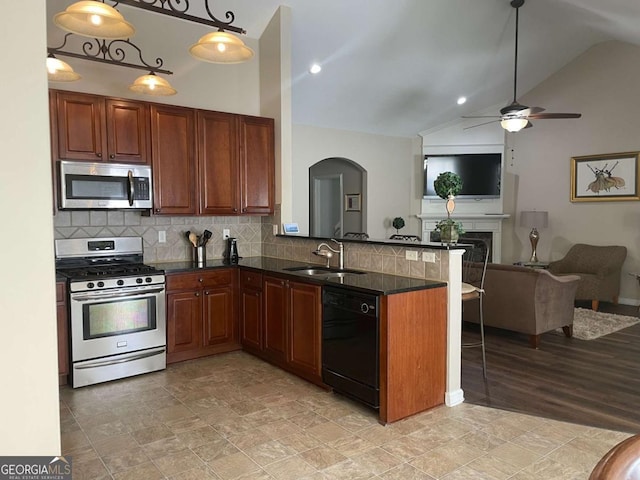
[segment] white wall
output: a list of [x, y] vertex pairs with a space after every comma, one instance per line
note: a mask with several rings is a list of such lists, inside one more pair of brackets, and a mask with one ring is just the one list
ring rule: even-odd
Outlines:
[[[637, 80], [640, 76], [640, 47], [618, 42], [606, 42], [593, 47], [535, 88], [517, 99], [524, 105], [545, 107], [549, 112], [580, 112], [583, 118], [572, 120], [536, 120], [532, 128], [516, 133], [506, 133], [503, 192], [503, 211], [512, 217], [503, 222], [502, 263], [529, 259], [531, 252], [528, 228], [518, 226], [519, 213], [524, 210], [545, 210], [549, 212], [549, 227], [541, 230], [537, 253], [541, 262], [562, 258], [572, 244], [621, 245], [628, 247], [628, 255], [622, 273], [621, 302], [638, 303], [640, 287], [629, 272], [640, 272], [640, 203], [632, 201], [570, 203], [570, 157], [640, 150], [637, 115], [640, 110], [640, 97], [637, 93]], [[472, 121], [468, 120], [423, 132], [425, 145], [487, 145], [496, 143], [497, 135], [505, 136], [498, 123], [463, 131]], [[465, 208], [457, 202], [456, 213]], [[495, 106], [495, 113], [503, 105]]]
[[[640, 110], [640, 96], [638, 92], [638, 79], [640, 75], [640, 47], [618, 42], [606, 42], [593, 47], [556, 74], [522, 97], [522, 104], [546, 107], [549, 112], [581, 112], [583, 118], [576, 120], [546, 120], [534, 122], [534, 127], [518, 134], [507, 134], [509, 147], [513, 148], [513, 162], [509, 167], [518, 180], [514, 190], [516, 211], [536, 209], [549, 211], [549, 227], [540, 231], [541, 238], [538, 247], [538, 258], [545, 260], [560, 259], [573, 243], [588, 243], [598, 245], [622, 245], [628, 247], [628, 256], [623, 268], [621, 294], [621, 300], [629, 304], [639, 298], [640, 286], [627, 272], [640, 272], [640, 201], [570, 203], [570, 157], [617, 152], [640, 151], [640, 136], [637, 117]], [[510, 260], [526, 258], [530, 251], [527, 229], [511, 221], [505, 235], [503, 258]]]
[[0, 274], [0, 302], [2, 306], [0, 362], [3, 391], [0, 412], [0, 451], [2, 455], [60, 455], [54, 262], [53, 255], [52, 198], [46, 73], [44, 68], [45, 36], [45, 13], [41, 3], [29, 0], [5, 5], [0, 22], [0, 44], [5, 45], [0, 54], [0, 62], [4, 67], [2, 84], [4, 93], [0, 118], [0, 144], [3, 150], [0, 165], [0, 213], [5, 229], [0, 239], [0, 251], [2, 255], [2, 270]]
[[398, 215], [405, 219], [406, 225], [402, 233], [420, 235], [420, 223], [415, 216], [419, 213], [420, 188], [417, 184], [415, 175], [420, 156], [420, 143], [415, 139], [374, 135], [298, 125], [293, 125], [293, 215], [291, 220], [298, 223], [302, 233], [309, 233], [309, 167], [321, 160], [332, 157], [340, 157], [347, 158], [361, 165], [367, 172], [367, 232], [371, 238], [380, 239], [386, 238], [396, 231], [390, 225], [390, 221]]

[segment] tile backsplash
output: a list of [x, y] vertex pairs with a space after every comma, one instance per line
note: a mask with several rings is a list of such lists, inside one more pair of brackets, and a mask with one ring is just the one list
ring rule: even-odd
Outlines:
[[[232, 216], [228, 217], [144, 216], [139, 211], [58, 211], [54, 218], [54, 238], [68, 238], [124, 236], [139, 236], [143, 238], [144, 262], [188, 261], [192, 259], [192, 248], [185, 236], [186, 230], [201, 234], [206, 228], [212, 232], [212, 237], [207, 246], [207, 259], [222, 258], [226, 244], [223, 238], [223, 229], [230, 229], [230, 235], [238, 239], [238, 248], [241, 256], [266, 256], [316, 264], [322, 264], [325, 260], [312, 254], [320, 241], [301, 237], [277, 237], [273, 235], [273, 225], [280, 225], [280, 210], [277, 204], [275, 215], [267, 217]], [[407, 250], [422, 252], [425, 248], [412, 245], [385, 245], [354, 242], [345, 242], [345, 267], [417, 278], [448, 280], [448, 250], [435, 249], [435, 262], [407, 260], [405, 254]], [[167, 242], [159, 243], [159, 235], [164, 230]], [[332, 265], [337, 263], [334, 257]]]
[[[139, 211], [58, 211], [54, 218], [54, 238], [106, 237], [111, 236], [139, 236], [143, 238], [144, 262], [167, 261], [185, 261], [191, 259], [192, 248], [185, 236], [186, 230], [201, 235], [206, 228], [212, 232], [212, 237], [207, 246], [207, 258], [221, 258], [226, 245], [223, 236], [223, 229], [230, 229], [230, 236], [238, 238], [238, 248], [241, 256], [257, 256], [262, 254], [261, 225], [262, 217], [208, 217], [168, 216], [143, 216]], [[166, 243], [159, 243], [159, 234], [163, 230], [166, 234]]]

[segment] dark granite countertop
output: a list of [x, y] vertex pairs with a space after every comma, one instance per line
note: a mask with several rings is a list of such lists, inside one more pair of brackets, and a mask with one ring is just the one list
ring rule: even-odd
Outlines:
[[237, 266], [261, 271], [265, 273], [281, 275], [320, 285], [329, 285], [381, 295], [388, 295], [410, 291], [442, 287], [447, 285], [445, 281], [422, 279], [398, 276], [375, 272], [366, 272], [362, 274], [347, 275], [341, 278], [334, 277], [312, 276], [285, 270], [289, 268], [302, 267], [307, 265], [315, 267], [321, 266], [306, 263], [268, 257], [248, 257], [240, 259], [238, 265], [230, 265], [221, 259], [207, 260], [206, 264], [200, 267], [193, 262], [162, 262], [150, 263], [155, 267], [164, 270], [166, 274], [194, 272], [205, 270], [233, 267]]

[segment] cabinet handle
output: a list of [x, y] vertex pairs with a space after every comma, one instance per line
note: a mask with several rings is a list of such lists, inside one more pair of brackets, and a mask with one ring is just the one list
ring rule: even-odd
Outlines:
[[200, 295], [199, 291], [198, 293], [197, 291], [195, 294], [196, 297], [199, 297]]
[[201, 284], [203, 282], [203, 278], [199, 278], [198, 280]]
[[115, 154], [110, 154], [110, 156], [108, 156], [112, 159], [115, 159]]
[[161, 211], [161, 209], [160, 208], [156, 208], [155, 211], [156, 213], [160, 213]]
[[233, 212], [237, 212], [239, 210], [237, 208], [233, 208]]
[[243, 208], [242, 211], [244, 213], [246, 213], [247, 209], [245, 208]]
[[208, 296], [210, 292], [208, 291], [203, 292], [206, 293], [204, 294]]
[[96, 156], [101, 158], [102, 157], [102, 153], [101, 152], [97, 152], [96, 155]]

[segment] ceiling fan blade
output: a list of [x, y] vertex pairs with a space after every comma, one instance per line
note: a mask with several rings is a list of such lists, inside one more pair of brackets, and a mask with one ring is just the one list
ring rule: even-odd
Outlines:
[[461, 118], [469, 119], [486, 118], [491, 118], [500, 119], [501, 117], [497, 115], [488, 115], [486, 116], [462, 116]]
[[540, 113], [544, 111], [545, 111], [545, 109], [540, 107], [531, 107], [528, 109], [528, 113], [527, 116], [534, 114]]
[[494, 123], [500, 121], [499, 117], [498, 119], [490, 121], [477, 124], [472, 126], [466, 127], [463, 128], [463, 130], [474, 128], [492, 123]]
[[533, 127], [533, 125], [529, 120], [523, 129], [529, 128]]
[[577, 113], [540, 113], [528, 115], [528, 118], [533, 119], [562, 119], [581, 118], [581, 114]]

